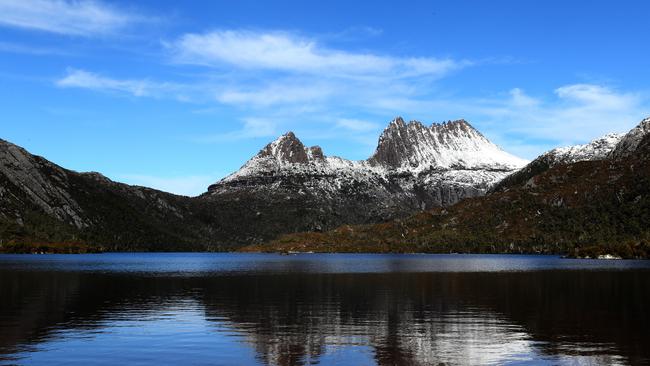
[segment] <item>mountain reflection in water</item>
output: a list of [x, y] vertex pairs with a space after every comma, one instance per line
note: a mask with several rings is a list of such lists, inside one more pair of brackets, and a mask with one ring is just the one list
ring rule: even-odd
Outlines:
[[[259, 256], [247, 258], [254, 271], [219, 271], [219, 261], [207, 266], [202, 255], [178, 256], [184, 261], [199, 260], [210, 271], [189, 271], [184, 267], [168, 271], [148, 271], [142, 264], [140, 270], [117, 270], [137, 256], [143, 256], [143, 262], [152, 263], [148, 254], [101, 256], [114, 267], [103, 267], [92, 261], [83, 265], [84, 257], [47, 263], [9, 257], [0, 258], [0, 364], [257, 364], [288, 365], [317, 363], [361, 365], [498, 364], [523, 361], [552, 363], [635, 364], [650, 362], [650, 316], [650, 271], [644, 262], [628, 267], [579, 269], [566, 267], [562, 259], [539, 257], [560, 263], [557, 268], [510, 271], [506, 263], [501, 271], [412, 271], [407, 256], [339, 256], [298, 260]], [[337, 258], [347, 261], [377, 261], [378, 271], [330, 270]], [[454, 257], [435, 256], [431, 265], [435, 269], [438, 261], [458, 260]], [[500, 256], [501, 261], [534, 260], [527, 257]], [[267, 266], [275, 260], [283, 266]]]

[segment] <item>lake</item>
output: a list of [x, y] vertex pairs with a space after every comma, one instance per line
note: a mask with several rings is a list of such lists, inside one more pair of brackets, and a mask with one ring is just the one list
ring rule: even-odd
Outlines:
[[650, 261], [571, 260], [552, 256], [482, 255], [391, 255], [305, 254], [289, 256], [270, 254], [150, 253], [90, 255], [0, 255], [0, 365], [8, 365], [376, 365], [495, 364], [650, 364]]

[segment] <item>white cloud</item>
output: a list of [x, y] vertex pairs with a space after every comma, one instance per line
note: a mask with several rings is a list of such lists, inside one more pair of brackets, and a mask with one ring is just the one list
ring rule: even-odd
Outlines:
[[62, 0], [0, 0], [0, 25], [69, 35], [82, 36], [107, 35], [120, 30], [139, 19], [135, 16], [97, 1], [87, 0], [74, 1]]
[[537, 99], [527, 96], [523, 90], [519, 88], [513, 88], [509, 93], [511, 97], [511, 102], [514, 106], [521, 107], [534, 107], [540, 103]]
[[[389, 119], [400, 114], [427, 122], [461, 118], [467, 119], [487, 136], [511, 152], [530, 159], [550, 148], [571, 144], [584, 143], [610, 132], [626, 132], [643, 118], [650, 115], [650, 100], [641, 93], [623, 92], [607, 86], [591, 84], [571, 84], [558, 87], [546, 96], [531, 96], [519, 87], [492, 98], [457, 98], [447, 95], [439, 97], [433, 92], [421, 93], [402, 82], [396, 82], [387, 87], [381, 82], [368, 83], [352, 80], [341, 82], [323, 81], [313, 76], [302, 78], [302, 85], [295, 80], [270, 84], [258, 88], [236, 89], [227, 86], [187, 85], [128, 79], [113, 79], [82, 70], [70, 70], [67, 76], [55, 82], [59, 86], [118, 92], [141, 97], [173, 97], [184, 102], [183, 93], [193, 96], [202, 93], [213, 93], [219, 103], [256, 108], [257, 116], [240, 118], [243, 127], [234, 131], [196, 138], [196, 142], [219, 142], [250, 138], [274, 137], [289, 129], [311, 130], [313, 134], [341, 134], [342, 129], [355, 132], [343, 138], [376, 140], [376, 130]], [[358, 114], [379, 116], [376, 121], [354, 118]], [[312, 128], [305, 128], [305, 124], [312, 124]]]
[[426, 76], [439, 77], [459, 68], [466, 66], [468, 62], [449, 59], [425, 58], [404, 58], [376, 55], [371, 53], [353, 52], [328, 48], [319, 44], [316, 40], [302, 37], [286, 32], [259, 32], [232, 30], [226, 30], [200, 34], [186, 34], [174, 42], [167, 44], [178, 62], [211, 66], [222, 66], [226, 65], [246, 69], [274, 70], [287, 72], [317, 74], [324, 76], [355, 77], [381, 76], [394, 78], [418, 76]]
[[555, 98], [546, 98], [529, 96], [521, 89], [513, 89], [507, 98], [475, 101], [464, 101], [464, 110], [477, 120], [486, 124], [488, 131], [506, 144], [510, 141], [517, 141], [513, 146], [527, 158], [533, 158], [548, 148], [555, 147], [559, 144], [575, 144], [584, 143], [610, 132], [626, 132], [638, 123], [644, 117], [650, 115], [649, 99], [638, 93], [622, 92], [607, 86], [588, 84], [571, 84], [554, 89]]
[[554, 91], [560, 98], [576, 102], [593, 107], [601, 109], [623, 109], [630, 108], [638, 103], [638, 96], [631, 94], [621, 94], [614, 91], [609, 88], [603, 86], [588, 84], [574, 84], [558, 88]]
[[267, 137], [272, 138], [277, 137], [280, 133], [278, 129], [278, 121], [272, 118], [247, 117], [242, 119], [243, 124], [241, 129], [219, 134], [208, 135], [193, 139], [194, 141], [202, 143], [208, 143], [230, 141], [251, 138], [256, 138]]
[[188, 93], [193, 98], [202, 95], [221, 104], [219, 110], [228, 106], [242, 107], [243, 113], [235, 114], [242, 124], [240, 129], [201, 138], [197, 141], [210, 142], [275, 136], [290, 129], [319, 133], [336, 134], [351, 141], [355, 139], [376, 140], [376, 130], [393, 117], [399, 115], [428, 122], [464, 118], [506, 149], [529, 159], [555, 145], [583, 143], [609, 132], [624, 132], [650, 114], [649, 99], [643, 94], [623, 91], [604, 85], [578, 83], [561, 86], [534, 96], [518, 87], [489, 97], [478, 95], [460, 97], [452, 92], [443, 90], [437, 83], [438, 78], [471, 64], [466, 61], [425, 57], [400, 57], [364, 52], [328, 48], [316, 40], [285, 32], [262, 32], [227, 30], [198, 34], [187, 34], [166, 45], [177, 62], [211, 67], [193, 85], [166, 83], [137, 79], [116, 79], [81, 70], [72, 70], [56, 84], [60, 86], [112, 91], [138, 96], [179, 98], [178, 93]]
[[379, 125], [376, 123], [358, 119], [342, 118], [336, 121], [336, 126], [345, 129], [359, 132], [372, 131], [378, 129]]
[[183, 88], [181, 85], [170, 83], [162, 83], [145, 80], [117, 79], [102, 76], [98, 74], [82, 70], [73, 69], [69, 69], [66, 76], [56, 81], [57, 86], [65, 88], [80, 88], [101, 91], [107, 91], [127, 93], [137, 97], [154, 97], [174, 93], [177, 98], [182, 97], [177, 93]]
[[175, 177], [166, 177], [136, 174], [123, 174], [118, 176], [118, 180], [123, 181], [128, 184], [144, 186], [180, 195], [191, 196], [195, 196], [203, 193], [207, 191], [207, 187], [218, 180], [213, 177], [200, 175]]
[[283, 83], [281, 84], [275, 84], [263, 87], [257, 89], [241, 90], [232, 89], [219, 92], [216, 98], [220, 103], [238, 105], [242, 104], [247, 105], [261, 106], [261, 107], [279, 104], [288, 104], [302, 102], [309, 102], [324, 99], [332, 95], [334, 91], [328, 86], [323, 84], [319, 85], [290, 85]]

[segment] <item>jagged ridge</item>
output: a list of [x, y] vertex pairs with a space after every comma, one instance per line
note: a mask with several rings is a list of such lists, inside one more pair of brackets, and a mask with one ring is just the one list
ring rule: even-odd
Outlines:
[[412, 121], [407, 124], [401, 117], [396, 117], [381, 134], [376, 151], [369, 159], [361, 161], [352, 161], [336, 157], [326, 157], [319, 146], [305, 147], [293, 132], [288, 132], [266, 146], [240, 169], [214, 185], [211, 190], [216, 189], [220, 183], [228, 183], [258, 175], [279, 174], [342, 174], [355, 172], [361, 175], [408, 173], [415, 175], [426, 170], [475, 170], [512, 171], [525, 165], [526, 161], [507, 153], [491, 142], [464, 120], [441, 123], [435, 123], [428, 127], [417, 121]]
[[382, 166], [394, 169], [414, 170], [432, 168], [496, 169], [508, 170], [520, 167], [527, 162], [505, 152], [491, 142], [464, 120], [451, 121], [426, 127], [420, 121], [412, 121], [406, 124], [402, 118], [398, 117], [389, 124], [380, 137], [376, 152], [367, 161], [374, 166]]

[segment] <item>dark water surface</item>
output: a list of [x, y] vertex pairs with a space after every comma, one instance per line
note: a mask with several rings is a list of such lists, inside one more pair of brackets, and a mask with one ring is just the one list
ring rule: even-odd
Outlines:
[[261, 365], [328, 364], [361, 365], [512, 364], [650, 364], [650, 262], [569, 260], [546, 256], [414, 255], [355, 255], [179, 254], [22, 255], [0, 255], [0, 364], [59, 365]]

